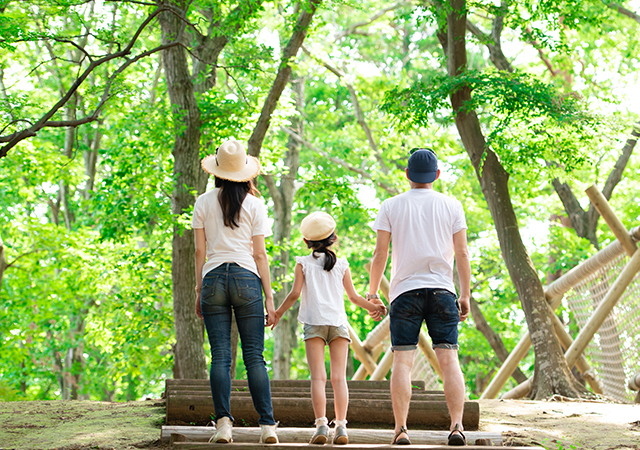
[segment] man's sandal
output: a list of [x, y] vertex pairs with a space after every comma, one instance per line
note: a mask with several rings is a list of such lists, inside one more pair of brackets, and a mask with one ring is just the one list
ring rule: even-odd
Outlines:
[[[408, 445], [412, 444], [408, 437], [407, 429], [403, 426], [402, 425], [399, 432], [395, 434], [395, 435], [393, 440], [391, 444], [394, 445]], [[400, 438], [399, 440], [399, 436], [404, 433], [407, 434], [407, 438]]]
[[[448, 446], [466, 446], [467, 444], [466, 438], [462, 432], [458, 423], [457, 422], [454, 428], [448, 437]], [[458, 434], [454, 434], [457, 432]]]

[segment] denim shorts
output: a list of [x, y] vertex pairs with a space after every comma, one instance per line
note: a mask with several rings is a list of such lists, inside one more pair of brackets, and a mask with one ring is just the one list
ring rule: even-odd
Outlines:
[[307, 340], [312, 338], [321, 337], [328, 345], [334, 338], [346, 338], [350, 344], [351, 342], [348, 329], [345, 325], [335, 327], [337, 326], [321, 325], [314, 325], [304, 324], [304, 335], [303, 340]]
[[445, 289], [422, 288], [405, 292], [392, 301], [390, 307], [390, 327], [392, 350], [413, 350], [417, 348], [422, 321], [426, 321], [427, 329], [432, 341], [433, 348], [458, 349], [458, 340], [459, 306], [456, 295]]

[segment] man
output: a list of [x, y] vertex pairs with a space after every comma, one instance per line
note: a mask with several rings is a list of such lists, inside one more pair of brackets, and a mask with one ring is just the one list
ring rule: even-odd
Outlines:
[[[462, 424], [465, 395], [464, 379], [458, 360], [458, 322], [466, 320], [470, 309], [470, 283], [471, 271], [466, 238], [466, 223], [463, 208], [459, 201], [433, 190], [433, 183], [440, 175], [436, 153], [429, 149], [412, 149], [406, 173], [411, 189], [383, 202], [373, 228], [378, 233], [370, 275], [370, 286], [367, 299], [382, 304], [377, 293], [387, 263], [389, 243], [392, 249], [392, 266], [389, 299], [390, 303], [390, 325], [392, 348], [394, 356], [391, 384], [392, 403], [395, 421], [395, 436], [392, 444], [410, 444], [406, 424], [411, 396], [411, 371], [422, 321], [426, 321], [428, 331], [443, 374], [444, 391], [451, 420], [448, 445], [466, 445]], [[456, 300], [453, 278], [454, 256], [457, 266], [460, 283], [460, 298]]]

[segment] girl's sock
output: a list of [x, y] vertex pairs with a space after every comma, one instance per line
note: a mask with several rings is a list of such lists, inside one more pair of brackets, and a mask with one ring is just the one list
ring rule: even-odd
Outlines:
[[328, 421], [326, 417], [320, 417], [315, 420], [315, 424], [316, 428], [323, 425], [326, 426], [328, 426]]
[[336, 427], [340, 426], [342, 427], [346, 427], [347, 423], [347, 420], [335, 420], [334, 422]]

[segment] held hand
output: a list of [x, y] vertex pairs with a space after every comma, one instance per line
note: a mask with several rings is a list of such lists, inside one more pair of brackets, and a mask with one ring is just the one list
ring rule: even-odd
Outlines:
[[201, 293], [198, 291], [197, 291], [195, 307], [195, 312], [197, 317], [198, 317], [202, 320], [204, 319], [201, 308]]
[[267, 312], [266, 317], [266, 321], [265, 326], [268, 327], [270, 326], [273, 330], [273, 327], [277, 324], [276, 313], [272, 305], [267, 304], [266, 308]]
[[276, 310], [275, 313], [275, 318], [273, 324], [271, 324], [271, 329], [273, 330], [277, 324], [278, 324], [283, 314], [279, 311], [281, 310]]
[[369, 310], [370, 317], [375, 321], [380, 321], [386, 314], [387, 310], [383, 302], [378, 298], [373, 298], [368, 301], [374, 306], [374, 307]]
[[460, 306], [460, 321], [467, 321], [465, 320], [469, 317], [470, 311], [470, 298], [467, 296], [461, 296], [458, 301]]

